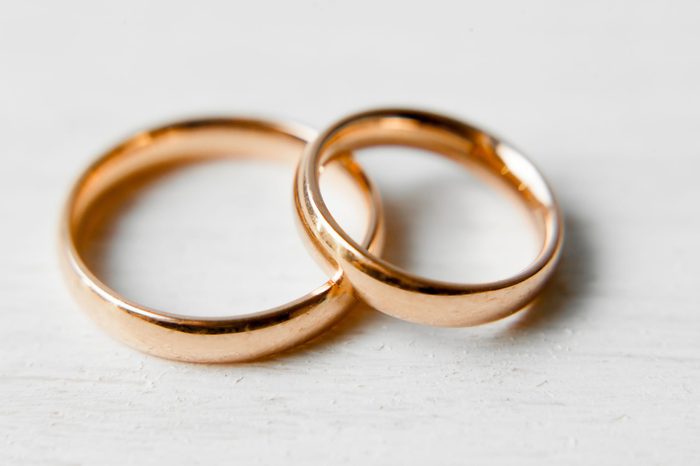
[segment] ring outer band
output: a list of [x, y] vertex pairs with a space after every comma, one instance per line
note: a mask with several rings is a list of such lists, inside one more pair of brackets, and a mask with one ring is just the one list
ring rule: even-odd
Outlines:
[[[327, 271], [339, 266], [353, 285], [356, 294], [377, 310], [403, 320], [426, 325], [449, 327], [468, 327], [499, 320], [523, 309], [534, 301], [552, 274], [560, 257], [563, 241], [563, 223], [560, 208], [546, 181], [530, 161], [506, 144], [475, 126], [439, 114], [409, 109], [378, 109], [351, 115], [331, 126], [306, 148], [296, 174], [295, 206], [307, 243], [318, 251], [315, 257], [322, 261]], [[506, 184], [514, 185], [516, 194], [536, 206], [531, 208], [541, 218], [544, 235], [543, 246], [534, 261], [522, 271], [511, 277], [490, 283], [466, 284], [448, 282], [419, 277], [389, 263], [353, 240], [334, 220], [323, 199], [319, 186], [319, 167], [337, 151], [348, 151], [386, 144], [411, 146], [440, 153], [460, 162], [476, 164], [482, 169]]]
[[[322, 333], [336, 323], [355, 301], [351, 286], [340, 270], [336, 269], [328, 281], [308, 294], [289, 303], [256, 313], [226, 318], [195, 318], [161, 311], [140, 305], [122, 296], [95, 276], [83, 260], [77, 242], [81, 218], [74, 219], [76, 206], [81, 199], [81, 192], [105, 163], [165, 138], [186, 138], [200, 131], [251, 131], [262, 137], [267, 134], [273, 137], [289, 138], [301, 148], [314, 138], [315, 132], [301, 125], [248, 118], [211, 118], [178, 122], [140, 133], [113, 148], [91, 165], [79, 178], [69, 196], [62, 215], [59, 230], [59, 260], [70, 291], [83, 310], [109, 334], [118, 340], [140, 351], [166, 359], [203, 363], [241, 362], [262, 358], [294, 347]], [[378, 194], [357, 165], [349, 159], [342, 162], [345, 168], [360, 185], [370, 206], [370, 219], [363, 244], [375, 251], [381, 250], [383, 229], [381, 214], [381, 205]]]

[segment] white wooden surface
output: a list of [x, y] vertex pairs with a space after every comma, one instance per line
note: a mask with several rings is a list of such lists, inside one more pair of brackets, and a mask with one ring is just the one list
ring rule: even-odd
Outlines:
[[[700, 9], [693, 1], [581, 2], [243, 2], [9, 2], [0, 5], [0, 318], [0, 464], [466, 464], [697, 464], [700, 460], [700, 351], [698, 171], [700, 151]], [[248, 113], [294, 118], [320, 128], [344, 113], [382, 104], [419, 105], [484, 123], [526, 151], [541, 167], [557, 191], [567, 217], [567, 252], [556, 280], [536, 308], [508, 321], [473, 329], [436, 329], [399, 322], [360, 306], [332, 332], [300, 350], [254, 364], [222, 366], [187, 365], [147, 357], [107, 338], [79, 311], [67, 295], [55, 262], [55, 233], [61, 202], [73, 178], [97, 153], [133, 130], [176, 118], [195, 115]], [[104, 274], [117, 287], [147, 303], [208, 314], [240, 312], [282, 302], [315, 286], [323, 278], [297, 241], [288, 208], [289, 172], [283, 166], [233, 165], [198, 167], [161, 181], [134, 201], [102, 239]], [[529, 258], [527, 227], [509, 206], [438, 159], [393, 152], [360, 156], [385, 195], [390, 233], [388, 256], [415, 271], [446, 278], [483, 279], [512, 271]]]

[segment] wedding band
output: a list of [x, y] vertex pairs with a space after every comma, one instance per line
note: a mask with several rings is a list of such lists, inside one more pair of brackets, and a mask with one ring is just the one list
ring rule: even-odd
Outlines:
[[[503, 318], [527, 306], [538, 294], [552, 273], [560, 254], [563, 238], [563, 226], [559, 207], [546, 181], [530, 161], [512, 147], [474, 126], [441, 115], [419, 111], [399, 109], [381, 109], [353, 115], [334, 124], [306, 148], [296, 174], [295, 205], [304, 235], [321, 260], [322, 265], [331, 270], [342, 269], [358, 295], [377, 310], [407, 321], [438, 326], [472, 326]], [[379, 258], [375, 253], [352, 239], [336, 222], [324, 202], [319, 186], [321, 167], [338, 154], [378, 145], [398, 145], [415, 147], [435, 152], [494, 180], [517, 196], [534, 216], [543, 236], [542, 247], [532, 263], [516, 275], [499, 281], [476, 284], [460, 284], [434, 280], [416, 276]]]
[[[304, 147], [314, 136], [314, 131], [298, 125], [240, 118], [199, 120], [176, 123], [136, 135], [109, 151], [88, 168], [77, 181], [70, 195], [61, 221], [60, 254], [71, 290], [84, 309], [105, 329], [116, 338], [141, 351], [165, 358], [193, 362], [225, 362], [251, 360], [290, 348], [317, 335], [335, 323], [354, 300], [350, 284], [338, 268], [330, 280], [306, 295], [290, 303], [261, 312], [238, 317], [222, 318], [189, 317], [161, 311], [137, 304], [120, 295], [100, 280], [85, 263], [81, 246], [81, 230], [92, 209], [99, 208], [101, 197], [108, 196], [111, 189], [146, 171], [168, 164], [223, 157], [252, 156], [298, 159]], [[345, 157], [340, 160], [344, 172], [362, 191], [370, 218], [362, 247], [377, 253], [381, 246], [381, 220], [379, 200], [375, 190], [351, 157]]]

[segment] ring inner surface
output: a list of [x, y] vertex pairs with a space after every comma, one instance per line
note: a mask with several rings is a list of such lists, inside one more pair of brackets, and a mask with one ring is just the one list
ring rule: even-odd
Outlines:
[[[115, 190], [137, 178], [173, 168], [207, 160], [241, 158], [281, 162], [298, 159], [311, 135], [300, 130], [298, 135], [261, 124], [247, 125], [243, 122], [216, 121], [204, 124], [188, 124], [176, 125], [138, 135], [112, 150], [92, 165], [78, 182], [68, 203], [67, 220], [68, 238], [74, 259], [87, 277], [110, 294], [130, 305], [161, 315], [189, 319], [189, 317], [148, 308], [130, 301], [101, 281], [86, 263], [84, 254], [85, 234], [94, 209], [99, 209], [104, 199], [111, 196]], [[301, 302], [328, 291], [333, 281], [328, 281], [309, 293], [289, 303], [268, 310], [234, 317], [239, 319], [282, 311], [289, 306], [296, 306]], [[363, 179], [351, 171], [341, 170], [343, 176], [352, 177], [352, 184], [361, 192], [371, 219], [375, 216], [371, 195]], [[196, 317], [197, 320], [219, 320], [220, 318]], [[373, 234], [369, 227], [365, 244]], [[339, 278], [337, 273], [333, 280]]]
[[[545, 181], [534, 166], [520, 153], [477, 128], [452, 120], [432, 122], [422, 121], [403, 116], [369, 116], [342, 124], [326, 136], [319, 147], [316, 168], [321, 166], [338, 155], [351, 151], [380, 146], [401, 146], [422, 149], [439, 154], [465, 167], [521, 205], [524, 205], [533, 219], [541, 240], [539, 252], [531, 264], [515, 276], [496, 283], [519, 279], [530, 270], [540, 267], [547, 257], [556, 249], [559, 225], [558, 208]], [[348, 244], [382, 268], [412, 281], [424, 282], [447, 287], [459, 287], [463, 284], [435, 280], [417, 276], [374, 255], [353, 241], [336, 223], [334, 226]], [[319, 196], [322, 209], [335, 224], [332, 216]], [[318, 182], [319, 170], [313, 182]]]
[[114, 149], [94, 164], [80, 181], [73, 194], [73, 204], [70, 214], [71, 233], [75, 235], [86, 212], [103, 194], [108, 193], [111, 189], [138, 174], [207, 159], [244, 157], [260, 159], [281, 160], [298, 157], [306, 144], [305, 140], [285, 133], [245, 128], [223, 127], [184, 127], [180, 129], [166, 129], [143, 134]]

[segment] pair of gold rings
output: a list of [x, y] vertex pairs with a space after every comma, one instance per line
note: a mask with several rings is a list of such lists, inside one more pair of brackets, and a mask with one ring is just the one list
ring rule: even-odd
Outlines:
[[[240, 118], [210, 119], [176, 123], [133, 136], [103, 155], [81, 175], [70, 194], [61, 223], [61, 257], [72, 291], [85, 310], [107, 331], [134, 348], [160, 357], [193, 362], [229, 362], [255, 359], [293, 347], [323, 332], [338, 320], [358, 296], [381, 312], [412, 322], [438, 326], [470, 326], [490, 322], [512, 314], [532, 303], [551, 275], [561, 252], [563, 235], [562, 216], [553, 195], [542, 175], [521, 153], [491, 135], [471, 125], [439, 114], [403, 109], [380, 109], [352, 115], [338, 122], [316, 137], [312, 130], [295, 124]], [[326, 283], [295, 301], [257, 313], [231, 318], [193, 318], [153, 309], [134, 303], [111, 289], [92, 272], [84, 259], [82, 232], [86, 223], [113, 187], [160, 165], [204, 159], [253, 155], [269, 158], [289, 157], [298, 161], [294, 187], [294, 203], [302, 236], [330, 278]], [[537, 221], [542, 237], [541, 249], [533, 262], [516, 275], [493, 283], [461, 284], [428, 279], [413, 275], [381, 259], [383, 232], [381, 203], [375, 188], [352, 157], [352, 151], [379, 145], [400, 145], [424, 149], [442, 155], [493, 180], [517, 195]], [[318, 181], [323, 167], [335, 162], [363, 193], [370, 219], [362, 242], [354, 241], [334, 219], [324, 201]]]

